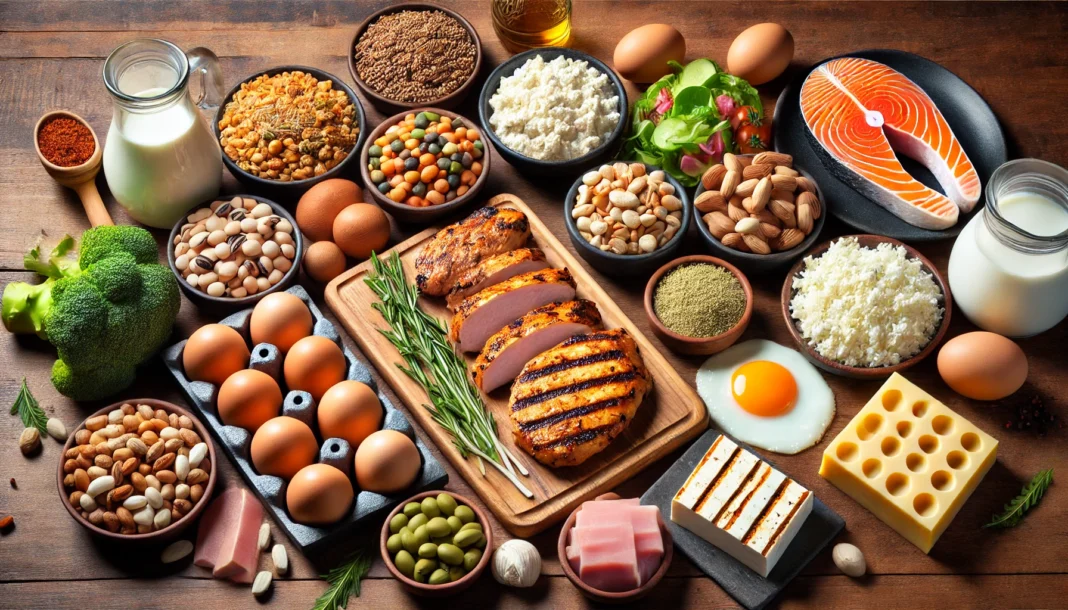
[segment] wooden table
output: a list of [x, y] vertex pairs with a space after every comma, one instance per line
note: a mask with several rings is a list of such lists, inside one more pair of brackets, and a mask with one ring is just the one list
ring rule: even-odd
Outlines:
[[[260, 0], [256, 2], [70, 1], [0, 2], [0, 277], [3, 282], [33, 280], [33, 274], [21, 270], [22, 255], [43, 235], [54, 241], [65, 233], [78, 234], [88, 226], [75, 196], [51, 182], [33, 154], [32, 127], [43, 111], [62, 107], [83, 115], [103, 138], [111, 119], [111, 106], [100, 76], [104, 58], [119, 44], [137, 37], [163, 37], [185, 48], [208, 46], [221, 57], [228, 87], [242, 77], [281, 63], [321, 67], [349, 81], [345, 54], [356, 24], [386, 2]], [[723, 63], [730, 41], [746, 26], [770, 20], [784, 24], [795, 35], [797, 65], [861, 48], [897, 48], [921, 54], [943, 64], [979, 90], [1003, 121], [1012, 156], [1031, 156], [1067, 164], [1068, 49], [1063, 42], [1068, 16], [1064, 4], [1024, 3], [638, 2], [575, 0], [573, 45], [608, 60], [623, 33], [645, 22], [673, 23], [688, 39], [688, 59], [707, 56]], [[999, 461], [928, 557], [817, 475], [822, 446], [776, 461], [844, 517], [848, 527], [842, 537], [864, 550], [871, 574], [858, 582], [838, 573], [826, 551], [780, 597], [782, 606], [910, 608], [1063, 607], [1068, 574], [1068, 499], [1058, 483], [1019, 528], [1001, 533], [979, 529], [1039, 469], [1054, 466], [1061, 477], [1068, 472], [1063, 426], [1044, 436], [1002, 429], [1013, 409], [970, 402], [953, 393], [939, 379], [932, 358], [907, 376], [1000, 440]], [[109, 606], [188, 608], [253, 607], [248, 588], [214, 580], [203, 570], [186, 564], [176, 573], [164, 573], [136, 549], [103, 547], [70, 519], [57, 497], [54, 473], [61, 446], [47, 438], [42, 456], [26, 460], [15, 446], [22, 426], [16, 418], [0, 412], [0, 514], [14, 514], [17, 526], [0, 538], [0, 606], [18, 608]], [[0, 332], [0, 407], [11, 405], [23, 376], [48, 413], [62, 419], [70, 429], [101, 404], [75, 404], [56, 393], [47, 379], [55, 353], [44, 342]], [[543, 553], [543, 576], [532, 590], [506, 589], [486, 575], [466, 598], [479, 606], [579, 608], [587, 603], [561, 573], [554, 549], [558, 526], [533, 539]], [[1022, 397], [1040, 396], [1055, 413], [1068, 403], [1068, 323], [1021, 343], [1032, 367]], [[646, 603], [656, 607], [736, 607], [734, 601], [678, 554], [668, 576]], [[513, 191], [526, 201], [563, 237], [562, 199], [570, 181], [523, 179], [502, 161], [495, 164], [485, 195]], [[307, 608], [326, 587], [316, 576], [322, 571], [290, 547], [291, 576], [276, 582], [269, 605], [280, 608]], [[790, 343], [779, 308], [781, 272], [752, 278], [758, 303], [746, 337]], [[405, 595], [378, 560], [354, 607], [430, 605]], [[880, 384], [826, 377], [835, 392], [839, 410], [828, 436], [836, 435]], [[508, 57], [492, 31], [487, 0], [450, 2], [479, 29], [489, 67]], [[156, 360], [121, 398], [145, 396], [181, 401], [176, 386]], [[639, 327], [648, 328], [640, 303], [646, 277], [603, 282]], [[678, 452], [638, 474], [616, 491], [626, 496], [640, 495], [678, 456]], [[211, 319], [186, 301], [179, 316], [179, 337]], [[951, 243], [917, 244], [944, 272]], [[690, 381], [701, 360], [669, 357]], [[223, 459], [221, 484], [242, 484], [234, 469]], [[782, 80], [760, 88], [770, 112]], [[974, 329], [960, 315], [954, 315], [950, 336]], [[465, 494], [470, 490], [451, 468], [449, 488]], [[115, 221], [130, 221], [105, 191]], [[477, 89], [460, 111], [473, 118]], [[365, 103], [371, 127], [384, 117]], [[825, 238], [848, 230], [831, 220]], [[223, 190], [236, 193], [238, 186], [227, 174]], [[395, 230], [395, 240], [411, 233]]]

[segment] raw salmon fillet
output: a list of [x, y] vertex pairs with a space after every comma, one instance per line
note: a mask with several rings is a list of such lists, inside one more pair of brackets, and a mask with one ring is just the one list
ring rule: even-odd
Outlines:
[[[813, 70], [803, 84], [800, 95], [801, 114], [820, 149], [843, 167], [834, 168], [837, 175], [856, 189], [910, 224], [923, 228], [938, 230], [956, 225], [959, 213], [970, 211], [978, 201], [981, 187], [976, 170], [938, 108], [921, 88], [902, 74], [883, 64], [865, 59], [848, 57], [829, 61]], [[894, 155], [895, 150], [925, 165], [934, 175], [947, 194], [943, 195], [927, 187], [908, 174]]]

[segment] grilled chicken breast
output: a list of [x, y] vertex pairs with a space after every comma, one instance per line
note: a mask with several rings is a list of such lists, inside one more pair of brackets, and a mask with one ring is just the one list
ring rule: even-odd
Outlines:
[[520, 248], [485, 259], [481, 263], [462, 274], [453, 285], [446, 298], [448, 307], [453, 310], [466, 298], [486, 288], [520, 274], [543, 269], [549, 266], [542, 251], [535, 248]]
[[424, 294], [434, 296], [444, 296], [462, 275], [488, 257], [512, 250], [526, 243], [530, 233], [529, 223], [523, 213], [513, 209], [492, 207], [484, 207], [477, 210], [465, 219], [441, 230], [427, 243], [417, 258], [415, 263], [417, 287]]
[[553, 269], [549, 268], [522, 274], [488, 288], [467, 298], [458, 306], [450, 327], [450, 339], [459, 345], [460, 349], [465, 352], [481, 350], [489, 338], [504, 327], [533, 309], [557, 301], [568, 301], [575, 297], [576, 285], [568, 269]]
[[645, 366], [634, 339], [623, 328], [572, 337], [528, 362], [512, 386], [511, 397], [513, 432], [516, 443], [540, 462], [553, 467], [578, 465], [602, 450], [629, 425], [644, 397], [652, 389], [652, 378]]
[[564, 302], [557, 302], [534, 309], [494, 334], [486, 343], [474, 364], [472, 373], [475, 384], [485, 392], [490, 392], [514, 379], [526, 363], [539, 354], [574, 335], [588, 333], [600, 325], [601, 317], [594, 303], [586, 299]]

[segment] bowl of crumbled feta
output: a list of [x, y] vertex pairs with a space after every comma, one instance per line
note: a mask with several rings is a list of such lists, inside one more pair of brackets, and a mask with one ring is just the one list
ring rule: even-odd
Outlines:
[[520, 171], [533, 174], [578, 173], [593, 164], [612, 157], [621, 146], [627, 112], [627, 99], [623, 83], [612, 69], [591, 55], [569, 48], [539, 48], [518, 54], [500, 65], [489, 75], [479, 98], [479, 113], [484, 132], [501, 156]]
[[803, 354], [818, 367], [828, 372], [853, 378], [879, 379], [912, 367], [933, 352], [947, 332], [951, 315], [952, 301], [947, 283], [930, 261], [913, 248], [891, 238], [872, 235], [849, 235], [824, 243], [812, 249], [789, 272], [782, 290], [782, 309], [790, 333]]

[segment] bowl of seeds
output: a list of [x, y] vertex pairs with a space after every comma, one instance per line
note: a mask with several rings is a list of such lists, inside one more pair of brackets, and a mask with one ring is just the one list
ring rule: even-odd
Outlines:
[[223, 162], [235, 178], [253, 188], [269, 188], [274, 194], [280, 191], [296, 196], [323, 180], [344, 175], [356, 156], [366, 128], [364, 111], [354, 91], [339, 78], [322, 70], [301, 66], [283, 66], [256, 73], [243, 80], [228, 93], [218, 111], [212, 127], [221, 146]]
[[464, 100], [474, 83], [481, 67], [482, 51], [480, 40], [475, 28], [457, 12], [432, 3], [404, 3], [380, 9], [362, 22], [346, 50], [350, 74], [357, 85], [374, 106], [385, 113], [394, 113], [413, 108], [431, 106], [450, 110]]
[[677, 353], [689, 355], [710, 355], [724, 350], [736, 342], [745, 331], [752, 316], [753, 292], [749, 281], [737, 267], [721, 259], [703, 255], [693, 255], [674, 260], [660, 268], [649, 280], [644, 295], [644, 307], [654, 334], [668, 347]]

